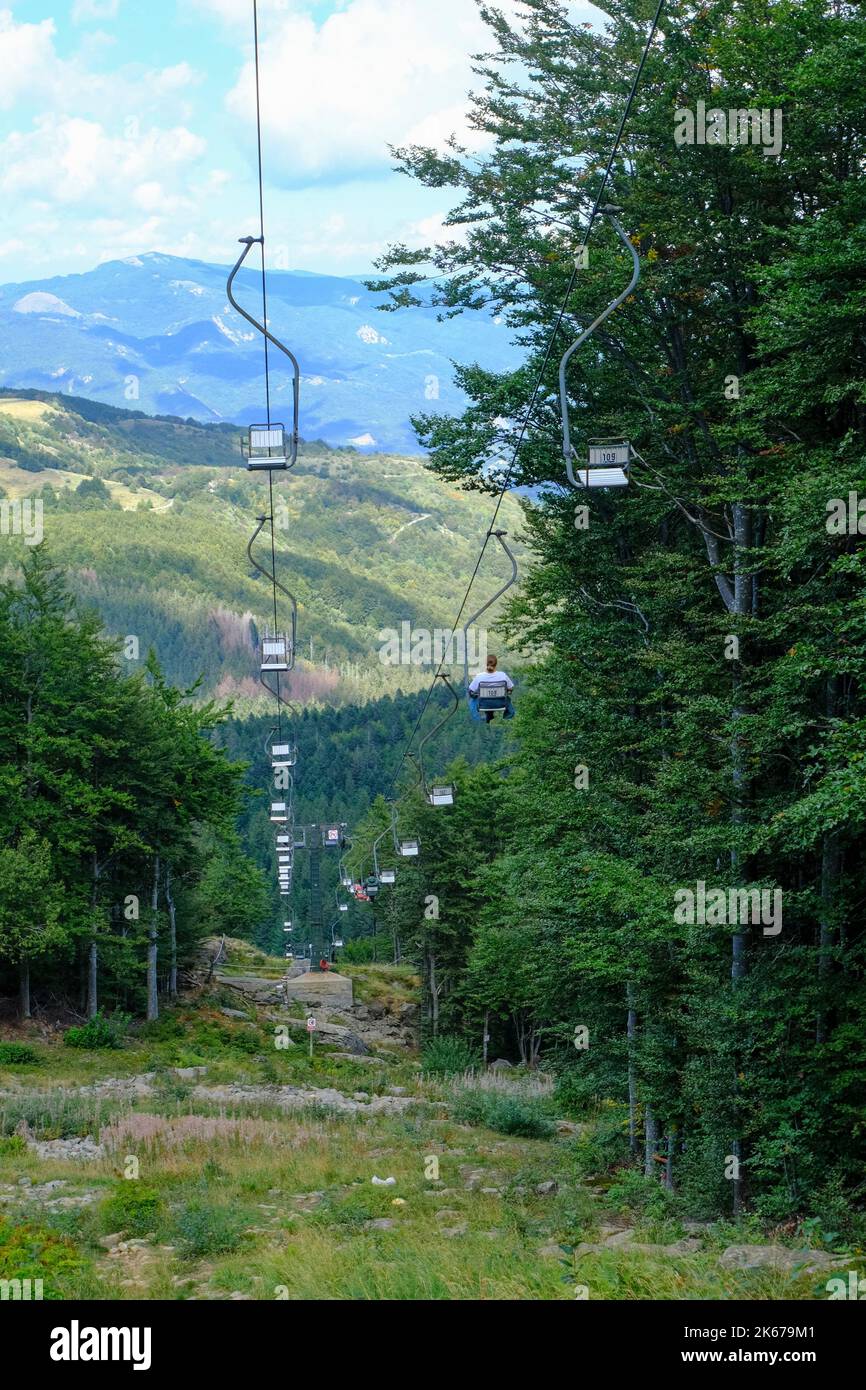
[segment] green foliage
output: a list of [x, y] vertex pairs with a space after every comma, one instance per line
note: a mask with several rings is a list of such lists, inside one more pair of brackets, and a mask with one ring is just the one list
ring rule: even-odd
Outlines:
[[106, 1234], [121, 1232], [127, 1237], [140, 1238], [151, 1233], [160, 1234], [168, 1217], [165, 1201], [157, 1191], [144, 1186], [138, 1180], [119, 1180], [111, 1194], [99, 1204], [98, 1219], [101, 1230]]
[[555, 1132], [555, 1126], [546, 1114], [542, 1103], [535, 1100], [502, 1095], [492, 1092], [467, 1088], [459, 1093], [451, 1107], [452, 1116], [458, 1123], [481, 1126], [504, 1134], [522, 1137], [544, 1139], [551, 1138]]
[[100, 1011], [83, 1025], [70, 1027], [64, 1034], [64, 1042], [67, 1046], [85, 1049], [121, 1049], [131, 1019], [131, 1015], [117, 1011], [107, 1017]]
[[19, 1135], [13, 1135], [9, 1136], [0, 1136], [0, 1156], [20, 1156], [27, 1152], [27, 1147], [25, 1139]]
[[174, 1221], [174, 1235], [184, 1255], [189, 1258], [203, 1258], [238, 1249], [242, 1241], [246, 1222], [243, 1214], [228, 1206], [211, 1203], [201, 1199], [194, 1199], [186, 1203]]
[[37, 1065], [41, 1059], [33, 1048], [25, 1044], [10, 1042], [0, 1042], [0, 1066]]
[[74, 1278], [84, 1268], [84, 1260], [70, 1241], [32, 1223], [13, 1224], [0, 1217], [0, 1279], [41, 1279], [43, 1283], [42, 1296], [44, 1300], [57, 1300], [69, 1295], [64, 1293], [65, 1280]]
[[421, 1056], [423, 1070], [430, 1074], [443, 1076], [460, 1074], [476, 1066], [479, 1060], [477, 1050], [472, 1048], [466, 1041], [458, 1036], [439, 1035], [428, 1040], [424, 1045]]

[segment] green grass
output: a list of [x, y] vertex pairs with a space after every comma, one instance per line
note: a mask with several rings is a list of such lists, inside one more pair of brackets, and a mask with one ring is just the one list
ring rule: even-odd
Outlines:
[[[43, 1277], [47, 1297], [100, 1299], [225, 1298], [236, 1292], [268, 1300], [573, 1300], [578, 1285], [588, 1286], [590, 1299], [810, 1299], [826, 1297], [825, 1278], [727, 1270], [718, 1261], [725, 1244], [768, 1239], [756, 1225], [711, 1229], [698, 1252], [665, 1256], [610, 1250], [576, 1256], [558, 1248], [599, 1242], [601, 1224], [632, 1225], [638, 1242], [664, 1244], [682, 1237], [681, 1212], [659, 1187], [622, 1168], [618, 1108], [603, 1106], [586, 1138], [558, 1137], [550, 1122], [562, 1112], [545, 1079], [524, 1074], [450, 1077], [422, 1076], [412, 1057], [377, 1068], [301, 1047], [279, 1052], [252, 1004], [249, 1023], [219, 1015], [215, 992], [196, 1007], [181, 1005], [156, 1026], [134, 1029], [119, 1052], [88, 1052], [28, 1039], [39, 1062], [0, 1074], [0, 1193], [7, 1196], [0, 1232], [0, 1277]], [[316, 1104], [286, 1112], [272, 1089], [252, 1103], [211, 1102], [196, 1095], [196, 1087], [233, 1083], [335, 1088], [344, 1094], [383, 1095], [395, 1084], [427, 1103], [395, 1113], [345, 1115]], [[84, 1133], [103, 1138], [105, 1158], [86, 1163], [36, 1157], [23, 1136], [74, 1137]], [[396, 990], [412, 996], [411, 973], [398, 966], [352, 971], [369, 999]], [[155, 1073], [149, 1095], [78, 1094], [78, 1087], [146, 1071]], [[179, 1055], [203, 1057], [208, 1073], [192, 1081], [172, 1072]], [[608, 1193], [589, 1192], [584, 1176], [590, 1161], [609, 1174]], [[99, 1240], [115, 1232], [147, 1245], [108, 1253]], [[393, 1186], [373, 1186], [372, 1175], [397, 1179]]]

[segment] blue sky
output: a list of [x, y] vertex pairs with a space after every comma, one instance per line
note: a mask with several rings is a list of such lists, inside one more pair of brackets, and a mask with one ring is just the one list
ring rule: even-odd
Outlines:
[[[252, 0], [0, 0], [0, 282], [82, 271], [104, 260], [155, 250], [224, 263], [233, 258], [237, 237], [257, 230], [252, 70]], [[259, 0], [269, 261], [281, 268], [347, 274], [364, 271], [391, 240], [422, 246], [438, 235], [452, 200], [448, 190], [428, 190], [392, 171], [386, 145], [407, 142], [440, 145], [452, 131], [478, 151], [480, 136], [466, 127], [466, 94], [474, 84], [469, 55], [486, 46], [486, 31], [471, 0]], [[579, 2], [579, 18], [598, 13]]]

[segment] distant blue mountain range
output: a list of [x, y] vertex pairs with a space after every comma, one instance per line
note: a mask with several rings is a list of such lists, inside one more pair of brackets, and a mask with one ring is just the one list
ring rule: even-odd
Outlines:
[[[116, 405], [208, 421], [256, 422], [264, 417], [263, 340], [229, 305], [225, 293], [226, 268], [197, 261], [153, 253], [104, 263], [90, 272], [0, 287], [0, 385], [62, 391]], [[522, 356], [509, 340], [507, 327], [483, 311], [439, 322], [433, 307], [378, 312], [382, 299], [354, 279], [278, 270], [268, 273], [268, 309], [271, 330], [291, 347], [302, 365], [300, 434], [307, 439], [388, 451], [419, 451], [408, 417], [421, 412], [458, 413], [465, 399], [453, 381], [453, 362], [474, 363], [498, 372], [515, 366]], [[290, 376], [272, 350], [272, 416], [289, 422]], [[236, 296], [260, 319], [260, 276], [244, 269], [236, 280]]]

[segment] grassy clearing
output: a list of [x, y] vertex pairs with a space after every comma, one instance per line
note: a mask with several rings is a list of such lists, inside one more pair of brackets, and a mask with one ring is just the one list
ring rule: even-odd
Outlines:
[[[665, 1246], [687, 1235], [677, 1204], [618, 1168], [621, 1123], [618, 1107], [604, 1107], [581, 1134], [558, 1135], [552, 1122], [565, 1117], [548, 1078], [517, 1073], [426, 1076], [411, 1057], [378, 1066], [335, 1056], [319, 1044], [312, 1060], [303, 1046], [277, 1051], [268, 1021], [250, 1005], [248, 1022], [220, 1014], [217, 989], [195, 1006], [183, 1005], [152, 1026], [135, 1029], [118, 1051], [87, 1051], [27, 1038], [36, 1060], [0, 1067], [0, 1277], [42, 1277], [47, 1298], [454, 1300], [563, 1300], [585, 1284], [592, 1299], [826, 1298], [826, 1277], [728, 1269], [718, 1262], [725, 1245], [765, 1239], [757, 1229], [709, 1226], [687, 1250], [661, 1254], [615, 1249], [579, 1250], [628, 1225], [633, 1242]], [[396, 1111], [341, 1113], [316, 1100], [287, 1112], [277, 1086], [338, 1092], [361, 1103], [380, 1097], [424, 1102]], [[351, 968], [367, 998], [413, 999], [411, 972], [401, 967]], [[102, 1142], [103, 1157], [77, 1162], [62, 1145], [40, 1160], [28, 1140], [68, 1140], [73, 1147], [85, 1134]], [[198, 1086], [256, 1086], [252, 1099], [227, 1091], [218, 1103], [195, 1093]], [[178, 1076], [177, 1066], [206, 1066], [204, 1075]]]

